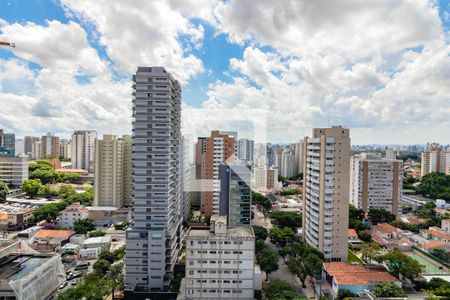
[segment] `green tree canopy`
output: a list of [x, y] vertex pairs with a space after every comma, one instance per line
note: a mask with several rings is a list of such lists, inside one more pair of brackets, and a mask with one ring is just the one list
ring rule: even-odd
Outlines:
[[42, 187], [40, 180], [36, 179], [26, 179], [22, 184], [20, 188], [25, 194], [31, 198], [33, 198], [38, 195], [40, 190]]
[[256, 239], [259, 240], [263, 240], [263, 241], [268, 237], [268, 233], [267, 229], [261, 226], [257, 226], [256, 225], [252, 226], [252, 227], [255, 234]]
[[95, 225], [93, 221], [90, 219], [86, 218], [84, 219], [80, 219], [75, 221], [74, 224], [74, 230], [75, 230], [77, 234], [85, 234], [89, 232], [90, 231], [95, 230]]
[[290, 212], [276, 211], [271, 214], [271, 219], [275, 220], [276, 224], [280, 227], [289, 227], [293, 229], [297, 228], [302, 226], [302, 215], [298, 214], [295, 212]]
[[322, 261], [317, 255], [313, 254], [308, 254], [302, 258], [298, 258], [290, 257], [287, 263], [288, 268], [292, 274], [295, 274], [300, 280], [304, 289], [305, 287], [305, 281], [307, 276], [316, 277], [320, 275], [322, 271]]
[[401, 288], [394, 284], [389, 282], [381, 282], [374, 287], [372, 291], [374, 295], [381, 298], [396, 297], [400, 298], [402, 297], [406, 297], [406, 294]]
[[294, 300], [307, 299], [307, 298], [299, 296], [294, 290], [292, 286], [287, 282], [282, 280], [277, 279], [271, 282], [264, 287], [264, 291], [266, 298], [266, 299], [277, 300]]
[[5, 182], [1, 181], [0, 182], [0, 201], [6, 201], [6, 198], [9, 191], [9, 187], [8, 186]]
[[357, 296], [349, 290], [347, 289], [339, 289], [337, 297], [337, 300], [342, 300], [346, 298], [351, 298]]
[[384, 209], [380, 208], [370, 208], [368, 212], [368, 216], [371, 221], [373, 225], [375, 225], [379, 223], [389, 223], [395, 220], [395, 215], [388, 211]]
[[89, 233], [89, 237], [101, 237], [106, 235], [106, 233], [100, 230], [96, 230], [94, 231]]
[[94, 263], [93, 267], [94, 271], [98, 273], [98, 274], [105, 275], [109, 269], [109, 268], [111, 265], [112, 264], [108, 261], [104, 259], [99, 259]]
[[416, 188], [416, 192], [417, 192], [425, 196], [428, 196], [434, 199], [439, 199], [450, 200], [450, 175], [446, 175], [443, 173], [436, 172], [432, 172], [422, 177], [420, 183]]
[[265, 248], [260, 251], [260, 252], [257, 256], [257, 261], [260, 266], [262, 271], [264, 271], [267, 275], [278, 270], [278, 256], [277, 252], [267, 248]]
[[390, 253], [383, 255], [377, 257], [376, 260], [380, 262], [386, 262], [391, 273], [398, 277], [400, 274], [409, 279], [413, 279], [419, 275], [421, 271], [421, 265], [415, 260], [407, 255], [406, 255], [399, 250], [395, 248]]
[[67, 203], [63, 202], [60, 202], [56, 203], [50, 203], [36, 208], [33, 212], [33, 218], [34, 222], [39, 222], [45, 220], [49, 222], [54, 222], [58, 216], [60, 211], [64, 209], [67, 205]]
[[292, 241], [295, 237], [295, 233], [293, 232], [291, 228], [287, 227], [280, 228], [278, 227], [273, 227], [270, 231], [269, 236], [271, 241], [276, 244], [284, 246], [288, 241]]

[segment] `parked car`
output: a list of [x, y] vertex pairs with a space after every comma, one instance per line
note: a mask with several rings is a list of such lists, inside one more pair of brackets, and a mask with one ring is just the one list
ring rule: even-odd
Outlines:
[[78, 280], [76, 279], [74, 279], [71, 281], [71, 285], [74, 286], [78, 283]]
[[58, 289], [60, 289], [60, 290], [65, 288], [68, 284], [68, 283], [69, 282], [65, 281], [59, 285]]

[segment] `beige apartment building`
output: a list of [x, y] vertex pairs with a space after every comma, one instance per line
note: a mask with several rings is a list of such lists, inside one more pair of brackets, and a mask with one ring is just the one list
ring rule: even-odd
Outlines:
[[421, 157], [421, 177], [433, 172], [439, 172], [443, 173], [450, 174], [450, 152], [442, 149], [440, 145], [436, 143], [432, 143], [427, 150], [422, 152]]
[[131, 157], [132, 153], [132, 141], [130, 135], [124, 135], [121, 139], [114, 135], [104, 135], [103, 140], [97, 139], [95, 149], [95, 183], [94, 206], [108, 206], [119, 207], [128, 206], [131, 201], [132, 161]]
[[349, 130], [340, 126], [334, 126], [330, 128], [317, 128], [313, 129], [311, 138], [305, 137], [304, 142], [303, 221], [303, 237], [307, 244], [323, 252], [325, 259], [329, 261], [347, 261], [348, 251], [347, 247], [348, 235], [348, 217], [350, 174], [350, 159], [351, 151]]
[[394, 159], [386, 159], [368, 156], [364, 158], [360, 157], [353, 157], [351, 161], [351, 181], [350, 185], [351, 199], [351, 203], [356, 207], [361, 208], [366, 212], [372, 208], [380, 208], [391, 212], [397, 215], [399, 202], [402, 192], [403, 170], [403, 161]]
[[59, 137], [55, 136], [50, 133], [45, 134], [47, 135], [41, 137], [40, 146], [41, 147], [39, 155], [39, 159], [50, 158], [57, 158], [59, 157], [60, 149], [60, 141]]

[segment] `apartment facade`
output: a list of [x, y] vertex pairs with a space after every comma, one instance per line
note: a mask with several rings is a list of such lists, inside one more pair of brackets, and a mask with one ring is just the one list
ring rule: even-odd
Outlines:
[[447, 174], [450, 174], [450, 152], [443, 150], [440, 145], [435, 143], [432, 143], [427, 150], [421, 153], [421, 177], [433, 172], [439, 172]]
[[304, 142], [303, 219], [303, 238], [308, 244], [324, 253], [325, 259], [329, 261], [346, 261], [348, 253], [347, 247], [348, 235], [348, 215], [350, 176], [350, 157], [351, 151], [349, 130], [338, 125], [331, 128], [314, 128], [311, 138], [305, 137]]
[[294, 174], [296, 175], [303, 172], [303, 164], [304, 156], [303, 152], [304, 146], [303, 141], [300, 141], [296, 143], [294, 147], [294, 156], [295, 154], [294, 161]]
[[40, 137], [29, 136], [25, 136], [24, 139], [24, 150], [25, 154], [26, 154], [30, 156], [32, 154], [33, 144], [35, 142], [40, 141]]
[[32, 148], [31, 159], [34, 160], [40, 160], [42, 158], [41, 151], [42, 150], [41, 141], [39, 140], [34, 142], [33, 141]]
[[39, 159], [50, 158], [55, 158], [59, 157], [60, 147], [60, 141], [59, 137], [55, 136], [50, 133], [45, 134], [47, 135], [41, 137], [40, 144], [41, 149], [40, 150], [40, 155]]
[[251, 171], [247, 166], [239, 164], [221, 164], [219, 168], [220, 192], [219, 215], [227, 217], [227, 224], [230, 226], [251, 226]]
[[163, 67], [138, 67], [137, 71], [133, 78], [133, 121], [132, 125], [133, 135], [133, 191], [132, 196], [133, 206], [132, 227], [126, 233], [126, 290], [131, 291], [138, 287], [150, 291], [156, 291], [167, 290], [173, 277], [173, 270], [180, 249], [182, 224], [181, 211], [180, 163], [181, 117], [181, 86]]
[[381, 208], [391, 212], [397, 214], [400, 200], [402, 193], [403, 171], [403, 163], [401, 160], [389, 159], [384, 159], [373, 157], [362, 158], [358, 157], [351, 158], [351, 179], [350, 183], [351, 203], [356, 207], [361, 208], [366, 212], [372, 208]]
[[60, 150], [59, 157], [65, 159], [70, 159], [71, 157], [71, 140], [65, 139], [61, 139], [60, 142]]
[[77, 130], [72, 134], [71, 145], [71, 159], [72, 169], [82, 169], [87, 171], [90, 173], [94, 173], [95, 153], [95, 141], [97, 137], [97, 134], [95, 130]]
[[119, 208], [124, 206], [128, 206], [131, 202], [132, 165], [132, 139], [130, 135], [124, 135], [121, 139], [114, 135], [103, 135], [103, 140], [97, 139], [95, 146], [95, 167], [94, 194], [94, 206], [111, 206]]
[[186, 288], [185, 292], [187, 300], [212, 299], [243, 299], [254, 300], [254, 266], [255, 237], [251, 228], [231, 227], [227, 228], [227, 225], [225, 217], [213, 215], [211, 218], [211, 225], [210, 230], [195, 230], [191, 229], [186, 238], [186, 274], [185, 276]]
[[253, 162], [254, 156], [254, 141], [249, 139], [240, 139], [239, 138], [237, 147], [238, 157], [241, 160], [249, 162]]
[[65, 228], [72, 229], [76, 221], [88, 218], [89, 211], [84, 206], [77, 202], [68, 206], [63, 210], [59, 213], [59, 215], [60, 227]]
[[271, 167], [263, 166], [265, 167], [256, 167], [253, 169], [254, 183], [254, 187], [258, 190], [262, 190], [262, 191], [275, 189], [278, 183], [278, 169]]
[[28, 179], [28, 161], [27, 157], [0, 157], [0, 180], [4, 182], [10, 183], [15, 186], [20, 186], [24, 181], [24, 180]]
[[286, 178], [290, 178], [295, 176], [296, 174], [294, 173], [295, 167], [295, 155], [289, 150], [285, 149], [281, 154], [281, 158], [280, 175]]
[[181, 145], [180, 154], [181, 152], [180, 161], [180, 171], [181, 177], [180, 175], [181, 185], [181, 209], [183, 221], [188, 221], [191, 209], [191, 180], [192, 172], [190, 154], [191, 154], [190, 149], [191, 144], [188, 138], [182, 137], [180, 147]]
[[235, 161], [236, 147], [236, 133], [216, 131], [211, 131], [211, 136], [206, 138], [204, 152], [201, 158], [202, 162], [201, 179], [206, 179], [210, 181], [204, 183], [208, 186], [202, 186], [203, 190], [201, 194], [201, 208], [207, 217], [219, 213], [220, 190], [219, 169], [220, 164], [225, 163], [232, 163]]

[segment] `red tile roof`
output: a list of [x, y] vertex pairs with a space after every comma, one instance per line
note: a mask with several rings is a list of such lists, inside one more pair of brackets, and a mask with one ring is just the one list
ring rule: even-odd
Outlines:
[[397, 228], [387, 223], [380, 223], [378, 224], [373, 226], [373, 230], [376, 231], [384, 233], [398, 232]]
[[44, 230], [40, 230], [35, 236], [35, 238], [50, 238], [67, 239], [74, 234], [75, 234], [75, 232], [70, 230], [48, 230], [42, 229]]
[[382, 271], [370, 269], [366, 269], [366, 268], [360, 265], [353, 265], [348, 263], [342, 262], [333, 262], [329, 263], [324, 263], [324, 268], [326, 272], [330, 275], [334, 277], [338, 285], [369, 285], [375, 282], [387, 281], [392, 282], [398, 281], [395, 277], [386, 271]]
[[450, 235], [444, 234], [438, 231], [432, 230], [425, 230], [426, 233], [434, 236], [440, 238], [447, 240], [450, 240]]
[[447, 242], [441, 241], [434, 241], [429, 243], [428, 243], [423, 246], [424, 249], [432, 249], [443, 246], [448, 244]]
[[358, 238], [358, 235], [355, 229], [348, 229], [348, 237], [351, 238]]

